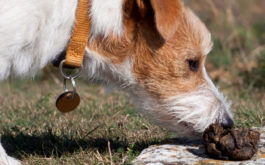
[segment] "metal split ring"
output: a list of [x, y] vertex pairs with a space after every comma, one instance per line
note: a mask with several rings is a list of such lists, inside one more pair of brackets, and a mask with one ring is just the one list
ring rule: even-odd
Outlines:
[[69, 80], [74, 79], [78, 77], [79, 77], [82, 72], [83, 66], [80, 67], [78, 72], [76, 74], [72, 75], [66, 75], [68, 74], [64, 73], [63, 68], [65, 61], [66, 60], [63, 60], [60, 62], [59, 69], [61, 73], [64, 78], [65, 79]]

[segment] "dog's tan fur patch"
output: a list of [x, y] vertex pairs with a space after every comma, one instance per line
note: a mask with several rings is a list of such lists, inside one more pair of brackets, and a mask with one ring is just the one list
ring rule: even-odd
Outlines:
[[[150, 1], [152, 2], [138, 0], [136, 1], [124, 1], [124, 10], [123, 18], [125, 35], [120, 38], [113, 36], [103, 37], [105, 36], [99, 36], [90, 41], [89, 48], [90, 49], [97, 52], [105, 57], [115, 64], [123, 63], [129, 56], [133, 56], [134, 60], [133, 65], [133, 73], [136, 79], [144, 88], [148, 93], [160, 99], [176, 95], [176, 94], [191, 91], [205, 82], [202, 72], [202, 67], [204, 63], [205, 59], [204, 49], [211, 49], [202, 47], [202, 42], [210, 42], [206, 45], [211, 48], [211, 42], [210, 38], [206, 38], [210, 41], [203, 41], [206, 37], [202, 35], [208, 30], [203, 29], [204, 32], [198, 30], [194, 32], [194, 30], [193, 19], [197, 19], [195, 15], [189, 13], [192, 12], [183, 6], [179, 1]], [[189, 68], [187, 59], [198, 60], [200, 67], [197, 72], [192, 72]], [[198, 26], [204, 26], [200, 21]]]

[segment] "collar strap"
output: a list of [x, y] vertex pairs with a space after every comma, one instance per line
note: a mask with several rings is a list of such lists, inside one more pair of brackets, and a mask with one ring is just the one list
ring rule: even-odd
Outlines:
[[78, 0], [78, 5], [76, 13], [76, 19], [75, 24], [71, 38], [70, 42], [67, 49], [66, 54], [65, 65], [69, 67], [71, 67], [78, 68], [82, 66], [86, 46], [87, 46], [89, 34], [90, 32], [90, 25], [91, 27], [89, 16], [88, 18], [89, 12], [88, 14], [89, 8], [89, 0]]

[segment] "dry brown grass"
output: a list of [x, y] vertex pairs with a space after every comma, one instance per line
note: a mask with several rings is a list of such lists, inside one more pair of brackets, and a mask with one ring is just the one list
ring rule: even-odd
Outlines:
[[[262, 63], [260, 64], [261, 56], [265, 56], [265, 22], [264, 18], [265, 12], [263, 8], [265, 1], [255, 0], [251, 1], [245, 0], [238, 1], [232, 0], [226, 0], [222, 1], [216, 0], [197, 0], [196, 2], [191, 0], [185, 0], [186, 4], [195, 10], [195, 11], [206, 23], [212, 34], [215, 45], [213, 50], [208, 59], [207, 68], [214, 80], [220, 80], [232, 84], [247, 85], [251, 83], [254, 83], [259, 86], [264, 86], [265, 82], [261, 80], [262, 78], [258, 76], [250, 76], [257, 73], [256, 70], [261, 67]], [[248, 77], [254, 78], [254, 80], [247, 80]], [[255, 81], [262, 82], [262, 84], [254, 82]], [[264, 64], [265, 58], [262, 58]]]

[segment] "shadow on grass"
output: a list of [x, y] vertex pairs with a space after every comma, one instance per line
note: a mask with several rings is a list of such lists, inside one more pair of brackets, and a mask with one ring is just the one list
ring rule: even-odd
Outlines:
[[108, 152], [108, 142], [110, 142], [110, 146], [113, 152], [117, 152], [121, 149], [124, 151], [128, 151], [128, 147], [134, 156], [136, 156], [143, 150], [151, 145], [171, 144], [178, 145], [187, 145], [192, 146], [196, 145], [201, 144], [201, 140], [190, 140], [179, 138], [171, 138], [162, 140], [160, 139], [148, 139], [143, 141], [139, 141], [132, 144], [130, 144], [125, 140], [121, 140], [117, 137], [109, 138], [94, 138], [92, 137], [83, 139], [74, 137], [70, 137], [62, 135], [56, 135], [49, 131], [41, 134], [37, 134], [29, 135], [21, 132], [15, 135], [14, 135], [9, 131], [5, 130], [1, 137], [1, 141], [3, 146], [6, 150], [9, 155], [21, 159], [23, 155], [23, 157], [27, 157], [31, 155], [37, 155], [43, 157], [60, 157], [65, 154], [72, 154], [79, 151], [86, 150], [98, 151], [102, 153]]
[[102, 153], [108, 152], [108, 141], [110, 142], [110, 146], [113, 151], [120, 149], [126, 150], [128, 146], [128, 142], [115, 139], [95, 138], [96, 139], [91, 138], [83, 139], [67, 137], [62, 135], [58, 136], [50, 132], [48, 132], [36, 135], [29, 135], [22, 133], [20, 133], [15, 136], [8, 132], [4, 132], [1, 137], [1, 141], [3, 146], [6, 150], [9, 155], [15, 157], [19, 159], [23, 156], [23, 157], [31, 155], [36, 155], [46, 157], [60, 157], [64, 154], [71, 154], [75, 152], [88, 149], [97, 150]]

